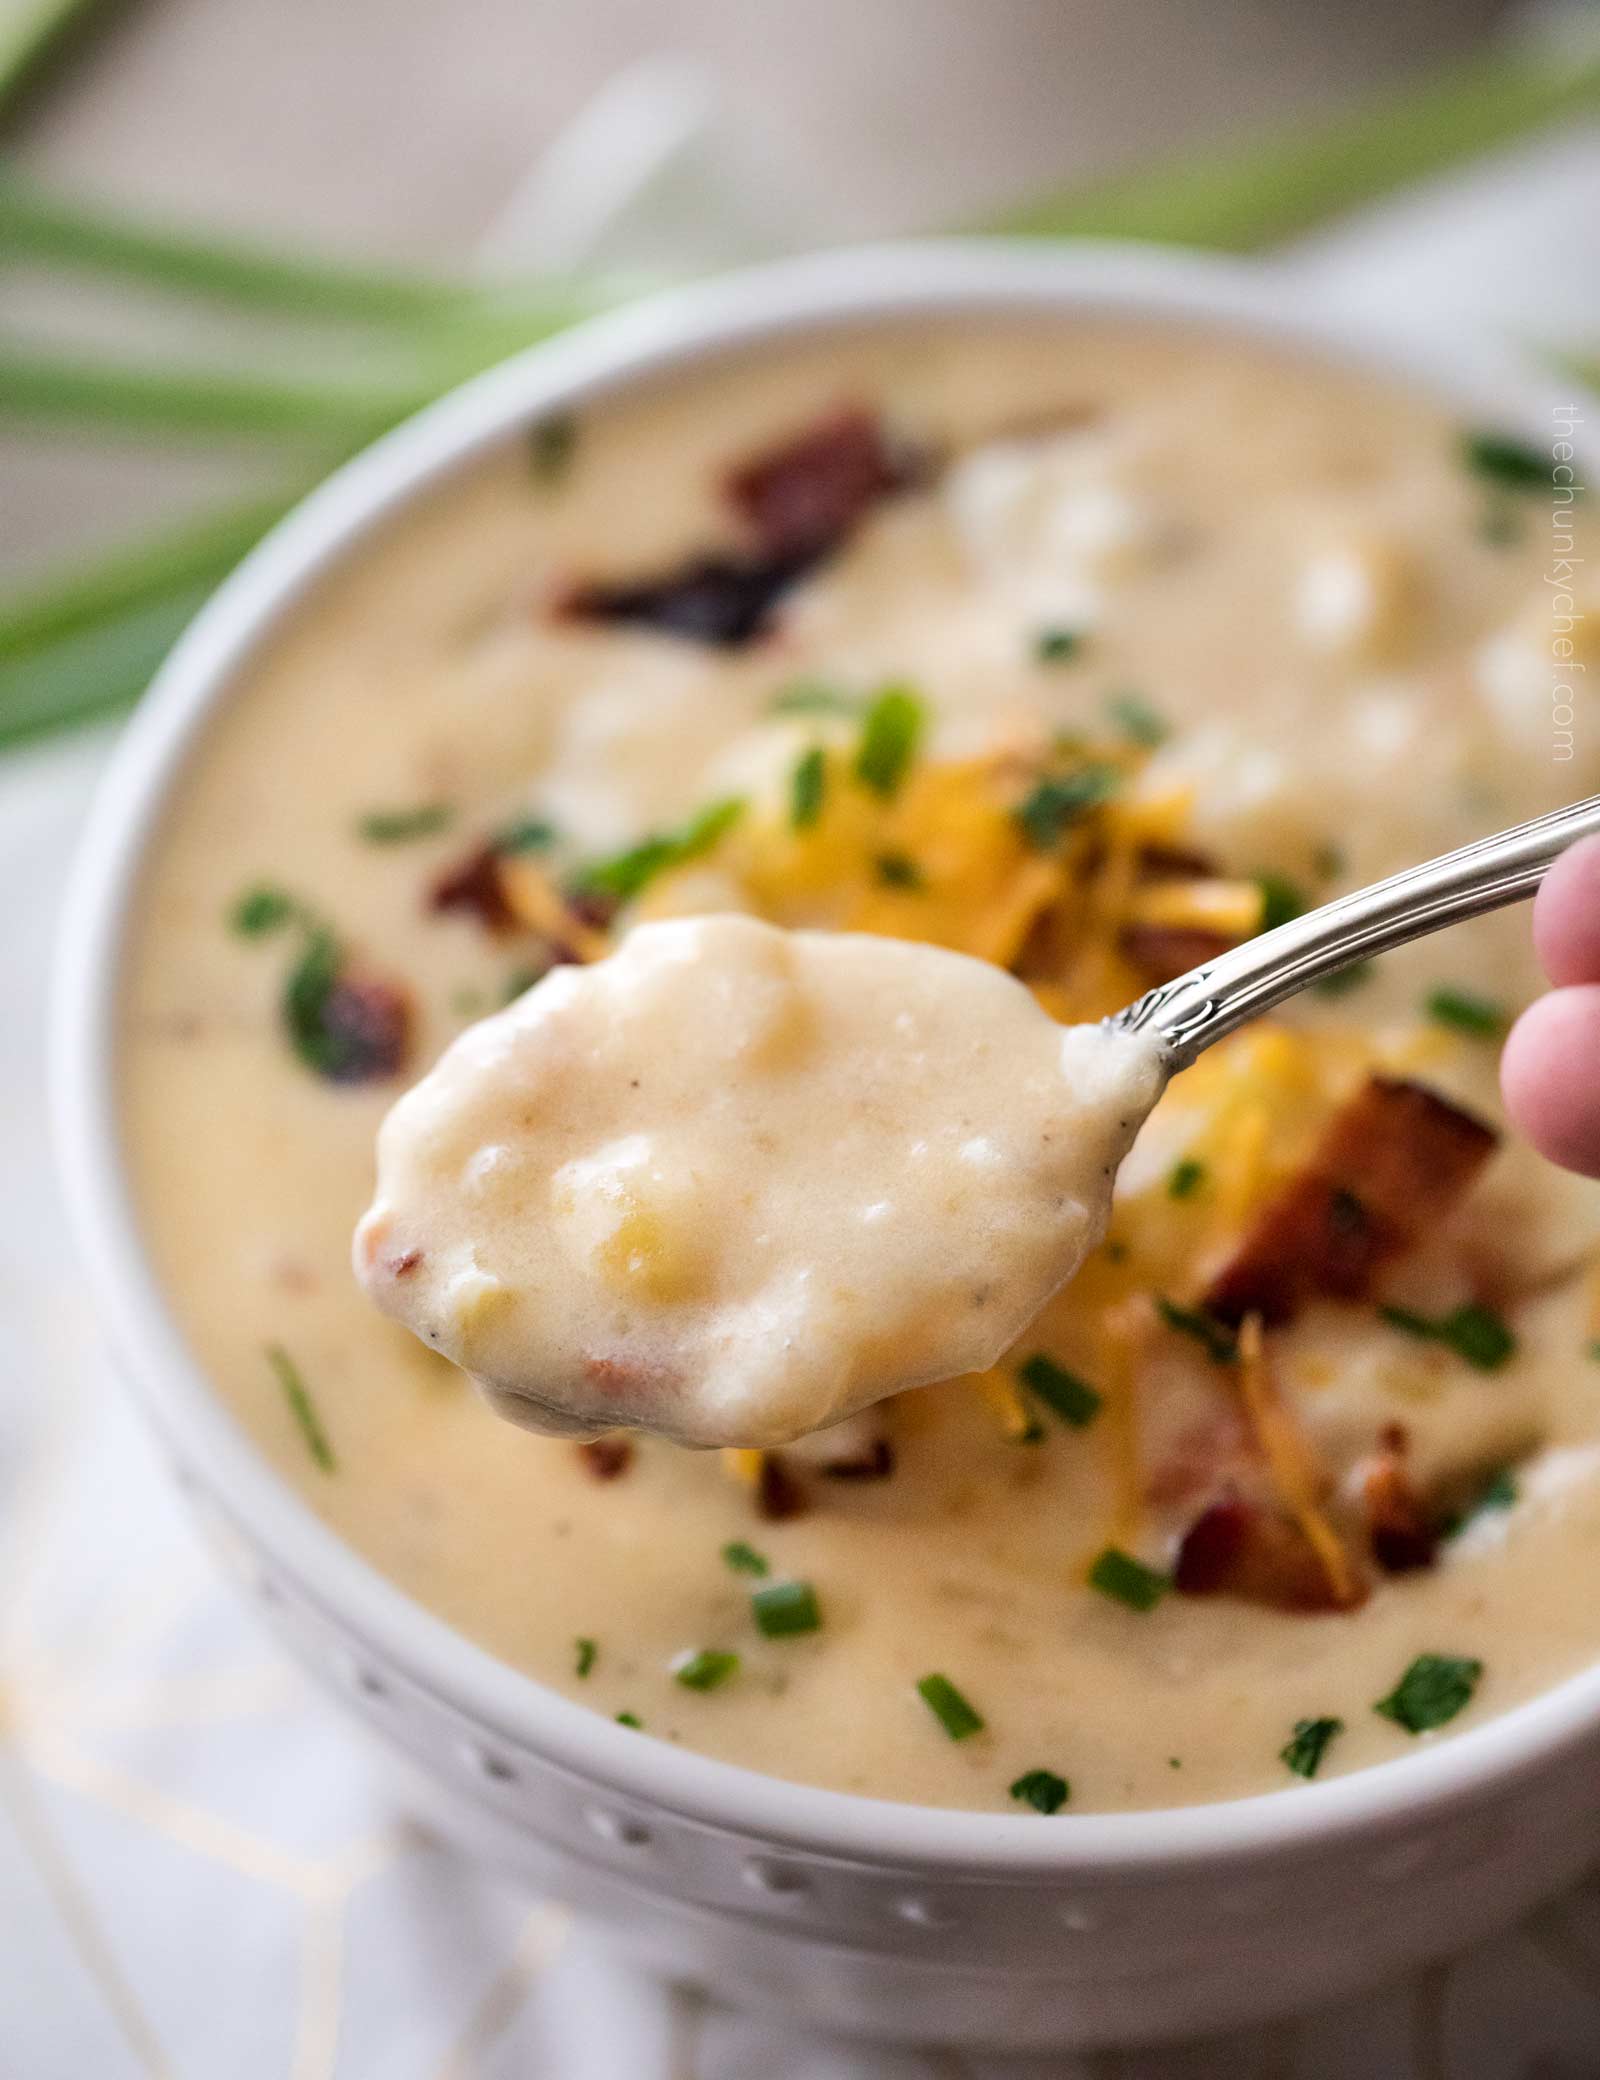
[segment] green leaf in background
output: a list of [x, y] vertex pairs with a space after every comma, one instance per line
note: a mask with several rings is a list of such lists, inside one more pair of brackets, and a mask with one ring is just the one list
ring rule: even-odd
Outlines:
[[486, 290], [468, 282], [291, 251], [239, 237], [199, 233], [133, 217], [95, 202], [59, 195], [10, 174], [0, 177], [0, 259], [56, 269], [116, 277], [146, 287], [291, 316], [402, 326], [498, 324], [520, 340], [571, 322], [594, 306], [591, 293], [553, 289]]
[[0, 414], [11, 419], [91, 425], [103, 431], [141, 437], [153, 431], [184, 437], [263, 437], [298, 440], [352, 451], [431, 399], [433, 385], [335, 383], [167, 364], [143, 365], [8, 346], [0, 349]]
[[1324, 119], [1303, 116], [1277, 130], [1235, 145], [1182, 153], [1167, 162], [1073, 187], [1020, 208], [983, 228], [1011, 235], [1049, 238], [1082, 235], [1172, 242], [1240, 253], [1259, 249], [1568, 115], [1600, 107], [1600, 55], [1580, 58], [1536, 47], [1490, 49], [1425, 79]]
[[0, 599], [0, 661], [29, 652], [91, 624], [175, 591], [187, 591], [198, 581], [218, 582], [301, 494], [297, 491], [218, 510], [167, 531], [142, 533], [133, 544], [72, 568], [63, 580], [20, 589]]
[[41, 64], [101, 4], [101, 0], [12, 0], [0, 9], [0, 103], [8, 101], [14, 92], [27, 85]]
[[214, 582], [206, 579], [92, 623], [41, 649], [0, 662], [0, 749], [132, 704], [141, 694], [178, 635], [214, 590]]

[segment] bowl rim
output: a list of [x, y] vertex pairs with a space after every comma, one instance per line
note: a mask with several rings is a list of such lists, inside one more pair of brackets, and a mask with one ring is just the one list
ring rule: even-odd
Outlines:
[[1558, 401], [1600, 416], [1579, 385], [1554, 381], [1486, 342], [1430, 338], [1317, 306], [1310, 288], [1282, 263], [1235, 263], [1149, 246], [945, 240], [867, 246], [785, 260], [653, 296], [528, 349], [441, 399], [335, 472], [270, 533], [203, 607], [162, 668], [113, 756], [89, 818], [65, 906], [51, 1011], [52, 1109], [68, 1205], [98, 1311], [147, 1412], [228, 1515], [337, 1624], [431, 1695], [604, 1793], [805, 1854], [949, 1877], [1075, 1879], [1260, 1861], [1438, 1820], [1560, 1761], [1600, 1730], [1600, 1662], [1478, 1726], [1345, 1777], [1210, 1804], [1072, 1817], [1070, 1826], [1041, 1828], [1036, 1817], [904, 1804], [790, 1782], [634, 1733], [499, 1661], [414, 1602], [333, 1531], [258, 1450], [189, 1354], [141, 1244], [117, 1118], [116, 1016], [129, 918], [147, 848], [193, 744], [247, 661], [324, 575], [394, 513], [540, 417], [657, 381], [695, 363], [825, 331], [912, 319], [1120, 319], [1224, 333], [1399, 382], [1532, 439], [1549, 439]]

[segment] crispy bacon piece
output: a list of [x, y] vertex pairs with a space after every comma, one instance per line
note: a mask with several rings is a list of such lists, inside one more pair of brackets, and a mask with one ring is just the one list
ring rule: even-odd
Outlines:
[[1285, 1610], [1310, 1613], [1352, 1608], [1364, 1598], [1365, 1590], [1355, 1585], [1341, 1597], [1310, 1542], [1292, 1518], [1266, 1505], [1228, 1494], [1207, 1506], [1183, 1534], [1174, 1569], [1174, 1585], [1182, 1593], [1195, 1596], [1227, 1595]]
[[603, 949], [595, 938], [609, 923], [617, 905], [598, 892], [559, 889], [549, 877], [526, 860], [504, 857], [491, 842], [480, 846], [437, 879], [428, 893], [428, 908], [437, 912], [459, 910], [473, 915], [495, 935], [526, 934], [534, 943], [528, 965], [538, 974], [561, 964], [580, 964], [598, 957]]
[[576, 1450], [587, 1472], [597, 1481], [608, 1482], [621, 1477], [630, 1468], [634, 1455], [634, 1445], [628, 1437], [617, 1434], [608, 1434], [578, 1444]]
[[1189, 848], [1151, 843], [1140, 847], [1137, 863], [1137, 878], [1141, 881], [1175, 879], [1197, 879], [1217, 876], [1221, 871], [1216, 860], [1209, 855]]
[[821, 556], [836, 547], [875, 503], [904, 484], [908, 474], [906, 461], [892, 449], [879, 417], [864, 407], [846, 405], [780, 445], [730, 470], [724, 481], [724, 496], [767, 556], [774, 559]]
[[776, 603], [816, 560], [812, 555], [778, 556], [699, 555], [660, 578], [614, 583], [592, 582], [571, 587], [557, 602], [557, 612], [578, 619], [649, 627], [671, 635], [726, 648], [741, 647], [766, 632]]
[[605, 931], [613, 921], [620, 906], [617, 898], [600, 890], [579, 888], [568, 888], [563, 895], [565, 906], [577, 923], [595, 931]]
[[834, 1480], [865, 1482], [890, 1478], [895, 1470], [896, 1460], [894, 1449], [887, 1436], [876, 1436], [862, 1451], [832, 1456], [819, 1467], [823, 1477]]
[[1151, 986], [1167, 982], [1227, 950], [1234, 942], [1221, 934], [1196, 927], [1136, 924], [1124, 927], [1118, 938], [1122, 953]]
[[399, 1073], [408, 1052], [411, 1014], [409, 997], [397, 983], [351, 968], [337, 974], [323, 998], [317, 1020], [321, 1040], [319, 1070], [330, 1082], [347, 1083], [383, 1080]]
[[[1236, 941], [1224, 933], [1199, 926], [1134, 922], [1123, 927], [1119, 935], [1119, 950], [1152, 987], [1170, 980], [1229, 949]], [[1218, 877], [1222, 870], [1210, 855], [1190, 848], [1152, 843], [1141, 846], [1136, 865], [1136, 879], [1141, 883], [1169, 880], [1203, 880]]]
[[1436, 1227], [1471, 1184], [1498, 1143], [1495, 1130], [1421, 1084], [1374, 1074], [1335, 1115], [1304, 1169], [1267, 1205], [1204, 1295], [1205, 1307], [1220, 1320], [1236, 1325], [1253, 1312], [1269, 1323], [1282, 1323], [1312, 1294], [1352, 1300], [1368, 1296], [1376, 1270]]
[[818, 1473], [825, 1478], [844, 1481], [872, 1481], [890, 1478], [895, 1466], [895, 1454], [883, 1408], [869, 1408], [785, 1447], [784, 1458], [789, 1468]]
[[737, 648], [765, 634], [781, 597], [817, 564], [841, 546], [872, 505], [909, 481], [914, 472], [891, 447], [878, 419], [864, 408], [852, 407], [837, 411], [773, 449], [729, 471], [722, 486], [724, 498], [752, 539], [748, 552], [699, 553], [661, 576], [617, 582], [585, 582], [565, 590], [555, 611], [573, 618], [643, 626], [721, 647]]
[[807, 1505], [803, 1487], [781, 1455], [770, 1450], [763, 1453], [755, 1490], [757, 1514], [767, 1521], [782, 1521], [803, 1513]]
[[429, 908], [437, 912], [461, 910], [474, 915], [490, 930], [501, 934], [515, 929], [518, 921], [508, 902], [500, 879], [498, 854], [493, 846], [486, 843], [443, 873], [433, 884], [428, 897]]
[[1440, 1527], [1415, 1484], [1404, 1462], [1403, 1445], [1387, 1438], [1365, 1466], [1360, 1480], [1360, 1496], [1373, 1558], [1386, 1573], [1395, 1574], [1423, 1570], [1435, 1564], [1440, 1540]]

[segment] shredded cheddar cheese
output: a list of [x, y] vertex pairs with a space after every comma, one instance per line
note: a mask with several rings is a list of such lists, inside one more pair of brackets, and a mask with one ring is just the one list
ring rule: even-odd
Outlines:
[[[743, 817], [702, 861], [660, 874], [636, 905], [640, 917], [676, 914], [685, 875], [714, 866], [740, 904], [779, 925], [870, 933], [943, 945], [1009, 969], [1029, 983], [1049, 1013], [1066, 1023], [1100, 1017], [1140, 994], [1151, 979], [1126, 958], [1121, 940], [1130, 926], [1152, 925], [1240, 938], [1259, 928], [1262, 898], [1255, 884], [1190, 871], [1150, 875], [1146, 863], [1180, 847], [1189, 806], [1187, 789], [1142, 797], [1134, 786], [1144, 754], [1125, 746], [1083, 748], [1088, 769], [1111, 773], [1110, 791], [1073, 806], [1047, 844], [1022, 812], [1034, 789], [1081, 770], [1038, 743], [1017, 742], [971, 759], [918, 761], [889, 799], [854, 783], [848, 745], [821, 742], [808, 754], [821, 760], [817, 808], [797, 825], [790, 803], [774, 798]], [[536, 885], [514, 905], [529, 922], [544, 922], [553, 890]]]
[[997, 1367], [981, 1373], [970, 1375], [967, 1383], [977, 1392], [998, 1420], [1003, 1434], [1013, 1442], [1020, 1442], [1037, 1433], [1037, 1422], [1014, 1375], [1008, 1369]]
[[759, 1448], [724, 1447], [719, 1454], [722, 1470], [731, 1479], [742, 1485], [753, 1489], [759, 1484], [765, 1453]]
[[1155, 880], [1127, 892], [1122, 915], [1123, 922], [1179, 929], [1213, 932], [1229, 938], [1244, 939], [1259, 930], [1264, 900], [1257, 883], [1214, 877], [1174, 877]]
[[520, 856], [501, 858], [497, 863], [498, 878], [506, 902], [519, 922], [568, 946], [584, 963], [598, 960], [611, 950], [608, 936], [575, 916], [543, 869], [533, 861]]
[[1276, 1491], [1314, 1551], [1339, 1605], [1358, 1601], [1361, 1589], [1347, 1551], [1321, 1506], [1328, 1485], [1325, 1476], [1277, 1390], [1268, 1367], [1260, 1316], [1251, 1314], [1241, 1324], [1238, 1341], [1238, 1380], [1242, 1402]]

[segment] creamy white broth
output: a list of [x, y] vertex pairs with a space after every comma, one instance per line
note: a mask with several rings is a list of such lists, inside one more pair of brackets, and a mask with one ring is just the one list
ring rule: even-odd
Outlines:
[[[1166, 1504], [1129, 1505], [1186, 1453], [1235, 1450], [1237, 1419], [1202, 1348], [1148, 1317], [1148, 1293], [1225, 1245], [1265, 1112], [1271, 1170], [1286, 1168], [1368, 1067], [1419, 1077], [1493, 1120], [1493, 1045], [1418, 1015], [1440, 983], [1514, 1004], [1536, 987], [1523, 917], [1498, 917], [1395, 956], [1350, 996], [1310, 1003], [1177, 1081], [1131, 1161], [1110, 1244], [1018, 1344], [1092, 1386], [1100, 1406], [1080, 1428], [1024, 1393], [1039, 1441], [1015, 1442], [995, 1383], [926, 1389], [894, 1407], [890, 1478], [837, 1480], [797, 1460], [806, 1513], [764, 1522], [743, 1466], [641, 1440], [620, 1477], [600, 1482], [573, 1445], [508, 1431], [451, 1368], [373, 1314], [347, 1271], [348, 1236], [372, 1189], [371, 1137], [405, 1077], [336, 1087], [293, 1057], [278, 1008], [299, 925], [246, 940], [225, 915], [252, 884], [281, 886], [412, 994], [411, 1075], [517, 977], [522, 941], [425, 907], [425, 889], [475, 838], [521, 813], [547, 817], [579, 857], [623, 848], [732, 792], [773, 795], [816, 736], [847, 744], [854, 721], [768, 714], [775, 692], [803, 676], [864, 693], [890, 677], [913, 685], [930, 712], [927, 775], [1068, 729], [1106, 741], [1108, 706], [1133, 694], [1171, 728], [1124, 776], [1140, 802], [1188, 791], [1173, 840], [1238, 879], [1270, 868], [1317, 896], [1600, 785], [1591, 743], [1562, 765], [1549, 756], [1543, 510], [1463, 468], [1453, 427], [1417, 399], [1196, 336], [1081, 326], [882, 334], [705, 372], [586, 418], [561, 483], [540, 482], [519, 450], [444, 491], [326, 585], [267, 651], [191, 762], [142, 892], [124, 1027], [127, 1134], [151, 1250], [198, 1356], [265, 1451], [331, 1523], [411, 1593], [514, 1664], [650, 1731], [787, 1776], [933, 1803], [1005, 1807], [1010, 1782], [1037, 1767], [1072, 1779], [1070, 1811], [1206, 1799], [1294, 1782], [1277, 1757], [1298, 1719], [1342, 1717], [1323, 1775], [1404, 1752], [1411, 1737], [1371, 1711], [1419, 1652], [1483, 1661], [1466, 1726], [1591, 1659], [1600, 1495], [1600, 1370], [1587, 1357], [1594, 1194], [1505, 1146], [1449, 1225], [1385, 1271], [1384, 1297], [1432, 1319], [1471, 1296], [1474, 1261], [1517, 1236], [1516, 1356], [1492, 1373], [1378, 1320], [1374, 1307], [1316, 1302], [1268, 1337], [1281, 1390], [1335, 1480], [1346, 1484], [1385, 1423], [1403, 1421], [1416, 1480], [1449, 1485], [1515, 1460], [1517, 1502], [1479, 1511], [1427, 1572], [1382, 1577], [1358, 1610], [1309, 1617], [1230, 1597], [1168, 1596], [1144, 1613], [1084, 1586], [1085, 1567], [1110, 1544], [1164, 1571], [1175, 1523]], [[552, 619], [540, 606], [557, 579], [650, 572], [723, 535], [719, 473], [845, 397], [885, 406], [913, 439], [958, 453], [941, 478], [875, 509], [842, 552], [789, 595], [773, 638], [738, 651]], [[645, 892], [644, 912], [751, 909], [802, 925], [773, 876], [789, 857], [746, 840]], [[764, 1638], [720, 1549], [733, 1541], [815, 1588], [823, 1623], [803, 1637]], [[364, 815], [420, 802], [449, 805], [449, 829], [387, 846], [357, 836]], [[952, 1743], [913, 1687], [940, 1670], [984, 1715], [986, 1731]], [[313, 1398], [335, 1466], [319, 1467], [285, 1400], [268, 1348], [287, 1354]], [[675, 1680], [673, 1658], [706, 1647], [740, 1653], [739, 1673], [705, 1694]], [[905, 931], [914, 892], [877, 891], [871, 928]], [[1485, 515], [1508, 502], [1520, 541], [1486, 540]], [[1080, 638], [1070, 657], [1041, 658], [1041, 630]], [[1180, 1197], [1168, 1182], [1184, 1161], [1202, 1174]]]

